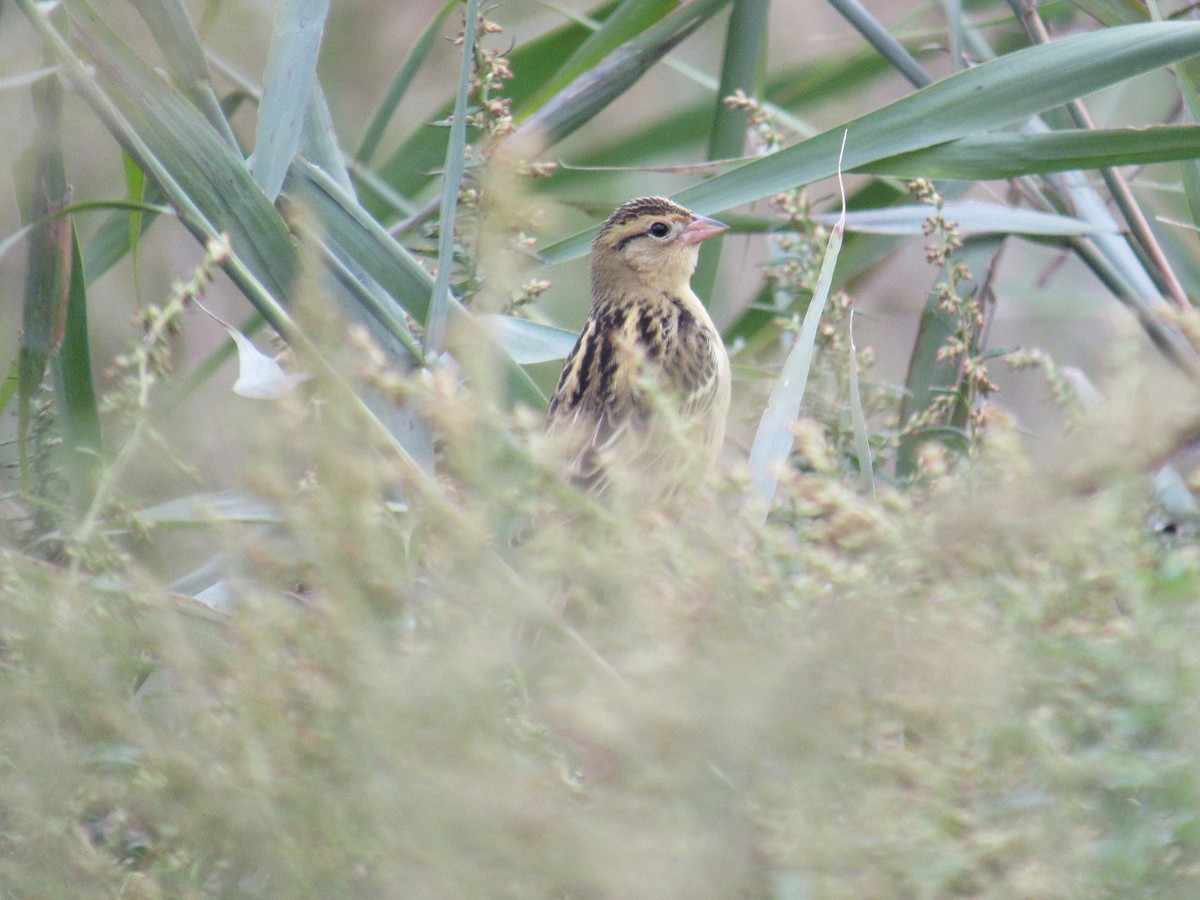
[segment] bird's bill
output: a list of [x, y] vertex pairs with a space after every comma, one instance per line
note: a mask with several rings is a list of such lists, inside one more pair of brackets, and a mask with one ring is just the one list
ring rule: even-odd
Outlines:
[[717, 220], [703, 216], [695, 216], [680, 235], [679, 240], [686, 244], [696, 244], [727, 230], [729, 226]]

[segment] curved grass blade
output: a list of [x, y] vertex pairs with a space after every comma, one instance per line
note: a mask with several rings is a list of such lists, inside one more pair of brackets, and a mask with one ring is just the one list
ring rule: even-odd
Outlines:
[[[591, 31], [582, 25], [571, 23], [539, 36], [517, 47], [509, 56], [514, 78], [508, 83], [505, 92], [515, 108], [519, 108], [531, 94], [555, 72], [565, 57], [586, 40]], [[434, 179], [433, 173], [444, 163], [449, 130], [423, 123], [404, 140], [379, 168], [379, 176], [400, 196], [413, 197]], [[452, 114], [452, 104], [447, 102], [432, 115], [433, 122], [443, 120]], [[375, 212], [376, 207], [370, 203], [369, 185], [360, 185], [368, 208]]]
[[519, 364], [527, 365], [563, 359], [569, 354], [578, 337], [576, 333], [562, 329], [507, 315], [486, 315], [479, 318], [501, 347]]
[[[1056, 236], [1088, 234], [1103, 231], [1118, 232], [1116, 226], [1103, 227], [1072, 217], [978, 201], [964, 201], [944, 204], [944, 218], [955, 223], [955, 230], [965, 234], [993, 233]], [[846, 212], [845, 217], [845, 230], [878, 234], [905, 235], [920, 235], [929, 218], [929, 206], [919, 204]], [[840, 217], [828, 214], [815, 216], [815, 220], [832, 224]]]
[[173, 78], [211, 124], [231, 146], [237, 147], [237, 140], [212, 86], [207, 60], [197, 32], [181, 0], [132, 0], [162, 52], [163, 58]]
[[65, 330], [73, 261], [70, 218], [57, 214], [69, 201], [70, 189], [66, 180], [61, 138], [64, 91], [58, 79], [47, 79], [33, 84], [31, 92], [36, 123], [32, 147], [18, 166], [18, 183], [27, 189], [20, 192], [21, 215], [25, 223], [41, 222], [28, 234], [26, 275], [18, 358], [18, 437], [21, 480], [26, 489], [31, 485], [27, 442], [33, 399], [41, 384], [51, 354], [57, 350]]
[[316, 84], [316, 65], [330, 0], [280, 0], [269, 47], [257, 125], [253, 170], [255, 179], [270, 200], [274, 200], [282, 186], [289, 166], [299, 148], [312, 92]]
[[862, 404], [859, 382], [857, 353], [853, 330], [855, 310], [851, 309], [848, 322], [848, 354], [849, 400], [850, 415], [854, 437], [855, 452], [859, 468], [859, 480], [870, 497], [875, 498], [875, 488], [872, 458], [865, 415]]
[[457, 0], [448, 0], [434, 16], [410, 50], [384, 96], [376, 108], [366, 128], [354, 157], [361, 164], [368, 165], [376, 151], [388, 124], [405, 95], [438, 36], [439, 31], [450, 12], [459, 5]]
[[[291, 284], [297, 264], [296, 247], [277, 211], [254, 181], [241, 158], [182, 95], [166, 82], [110, 29], [85, 0], [66, 0], [77, 38], [94, 60], [100, 80], [93, 80], [84, 64], [63, 42], [54, 48], [69, 66], [79, 90], [121, 144], [183, 214], [182, 221], [204, 243], [222, 232], [229, 233], [235, 260], [245, 265], [250, 281], [233, 264], [229, 275], [281, 334], [289, 330], [276, 306]], [[19, 0], [35, 23], [43, 23], [40, 14], [25, 0]], [[261, 283], [271, 298], [258, 296], [253, 280]], [[56, 32], [42, 31], [51, 42], [61, 41]]]
[[759, 423], [748, 460], [755, 504], [759, 512], [759, 521], [764, 522], [774, 497], [780, 468], [785, 465], [793, 443], [792, 424], [798, 416], [813, 358], [817, 330], [829, 293], [844, 231], [836, 225], [831, 232], [816, 288], [799, 332], [791, 349]]
[[1153, 163], [1190, 160], [1200, 155], [1200, 124], [1151, 126], [1142, 128], [1096, 130], [1073, 129], [1036, 133], [973, 135], [943, 144], [880, 159], [856, 168], [857, 172], [908, 178], [917, 177], [964, 180], [999, 180], [1023, 175], [1075, 170], [1089, 170], [1104, 166], [1145, 165]]
[[[813, 359], [816, 335], [831, 287], [844, 232], [843, 222], [839, 221], [832, 228], [813, 294], [801, 326], [771, 394], [755, 435], [748, 460], [754, 506], [759, 523], [766, 521], [778, 483], [778, 473], [786, 464], [793, 442], [792, 425], [798, 416]], [[845, 192], [842, 188], [843, 214], [845, 210]]]
[[575, 79], [582, 76], [603, 61], [606, 56], [628, 41], [632, 40], [661, 20], [679, 5], [673, 0], [623, 0], [586, 39], [539, 88], [522, 104], [517, 116], [518, 123], [543, 106]]
[[[761, 80], [768, 27], [769, 4], [764, 0], [734, 0], [726, 30], [726, 39], [720, 79], [714, 100], [714, 108], [707, 157], [711, 161], [739, 157], [745, 152], [748, 126], [745, 111], [728, 106], [724, 100], [738, 92], [756, 97], [760, 94]], [[711, 303], [724, 244], [723, 237], [718, 235], [704, 248], [692, 279], [694, 289], [703, 302]]]
[[[1200, 53], [1200, 23], [1148, 23], [1075, 36], [1056, 43], [1025, 48], [951, 76], [866, 115], [766, 157], [756, 159], [674, 195], [677, 201], [706, 215], [715, 213], [835, 174], [842, 133], [849, 130], [845, 166], [852, 171], [879, 159], [909, 152], [1013, 123], [1120, 81]], [[540, 255], [548, 262], [560, 262], [584, 255], [597, 229], [592, 229], [545, 248]]]
[[454, 265], [455, 219], [458, 196], [465, 168], [467, 104], [474, 61], [475, 36], [477, 32], [480, 0], [467, 0], [460, 71], [444, 169], [439, 218], [438, 263], [425, 330], [424, 345], [427, 354], [437, 354], [443, 348], [451, 298], [450, 281]]
[[522, 123], [509, 139], [519, 146], [527, 143], [537, 146], [554, 144], [570, 134], [623, 93], [641, 78], [650, 67], [727, 4], [731, 0], [695, 0], [660, 21], [637, 37], [617, 48], [595, 66], [574, 80]]
[[62, 434], [65, 470], [69, 481], [72, 507], [81, 514], [92, 502], [102, 456], [102, 431], [92, 374], [88, 325], [86, 279], [78, 233], [70, 223], [72, 263], [67, 303], [65, 327], [60, 348], [52, 358], [51, 365], [57, 401], [57, 414]]
[[[408, 251], [386, 232], [380, 224], [350, 195], [344, 191], [323, 172], [302, 160], [295, 160], [285, 183], [285, 193], [314, 214], [323, 229], [325, 243], [338, 248], [370, 278], [384, 288], [414, 319], [421, 321], [427, 317], [434, 279]], [[509, 399], [539, 409], [545, 409], [546, 399], [526, 373], [507, 356], [502, 356], [506, 382], [510, 387]], [[450, 324], [470, 314], [451, 296], [449, 307]], [[384, 327], [404, 327], [403, 318], [396, 310], [388, 314], [397, 320]]]

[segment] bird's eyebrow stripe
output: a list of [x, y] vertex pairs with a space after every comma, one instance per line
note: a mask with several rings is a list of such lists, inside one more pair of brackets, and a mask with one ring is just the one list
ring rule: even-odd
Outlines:
[[637, 238], [645, 236], [649, 234], [649, 228], [658, 223], [672, 218], [668, 216], [661, 217], [663, 218], [658, 218], [645, 229], [627, 235], [619, 240], [614, 247], [617, 251], [621, 250], [631, 241]]

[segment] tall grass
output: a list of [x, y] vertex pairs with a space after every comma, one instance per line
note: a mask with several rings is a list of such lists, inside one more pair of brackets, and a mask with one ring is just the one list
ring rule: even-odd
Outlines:
[[[1198, 888], [1199, 572], [1187, 463], [1196, 431], [1192, 237], [1185, 230], [1196, 128], [1168, 121], [1135, 133], [1059, 108], [1100, 91], [1119, 92], [1121, 112], [1167, 91], [1186, 100], [1200, 24], [1104, 20], [1112, 7], [1047, 5], [1043, 21], [994, 5], [914, 14], [890, 29], [842, 4], [864, 50], [798, 57], [767, 36], [806, 24], [799, 11], [758, 2], [609, 3], [579, 15], [555, 8], [487, 10], [451, 45], [464, 13], [430, 4], [411, 46], [387, 44], [397, 73], [390, 88], [316, 57], [316, 39], [339, 38], [327, 2], [281, 2], [271, 40], [245, 68], [266, 72], [261, 89], [224, 58], [220, 24], [248, 13], [216, 5], [199, 28], [183, 3], [141, 4], [120, 14], [73, 0], [54, 8], [18, 0], [8, 18], [38, 52], [12, 57], [5, 87], [36, 104], [6, 260], [27, 252], [22, 329], [2, 398], [11, 419], [0, 570], [0, 893], [5, 896], [590, 897], [1190, 896]], [[600, 503], [564, 483], [552, 439], [541, 433], [544, 397], [587, 301], [577, 267], [597, 218], [627, 195], [668, 192], [744, 234], [698, 275], [728, 335], [738, 379], [732, 435], [719, 471], [691, 473], [695, 491], [669, 510], [645, 505], [654, 488], [623, 472]], [[1026, 332], [1018, 349], [993, 344], [1018, 284], [1049, 306], [1072, 286], [1111, 310], [1062, 323], [1069, 355], [1106, 341], [1088, 379], [1050, 358]], [[233, 352], [196, 300], [237, 320], [309, 381], [251, 409], [229, 395], [221, 362]], [[851, 214], [830, 291], [823, 187], [845, 133]], [[798, 340], [807, 357], [801, 418], [761, 415], [782, 363]], [[913, 317], [904, 346], [854, 315], [883, 281]], [[1030, 407], [1005, 402], [1010, 367], [1038, 371], [1042, 439], [1029, 440]], [[334, 133], [342, 97], [379, 95], [358, 136]], [[745, 461], [756, 440], [788, 451], [767, 466]], [[749, 499], [763, 478], [778, 483], [767, 515]], [[128, 303], [130, 272], [140, 285], [178, 283]], [[1114, 190], [1131, 230], [1115, 228], [1105, 203]], [[970, 60], [936, 59], [930, 41], [964, 49]], [[1045, 246], [1065, 260], [1072, 281], [1056, 280]], [[454, 84], [421, 80], [425, 69], [461, 72]], [[1069, 170], [1138, 166], [1097, 180]], [[88, 164], [106, 153], [123, 182]], [[53, 64], [30, 92], [22, 73]], [[928, 264], [895, 263], [913, 245]]]

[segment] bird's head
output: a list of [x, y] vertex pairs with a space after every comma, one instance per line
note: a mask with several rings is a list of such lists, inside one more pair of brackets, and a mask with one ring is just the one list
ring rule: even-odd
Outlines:
[[667, 199], [656, 197], [632, 199], [618, 207], [604, 224], [592, 246], [591, 265], [593, 290], [615, 289], [632, 280], [644, 286], [666, 290], [680, 290], [686, 287], [697, 264], [699, 244], [729, 227], [713, 219], [698, 215]]

